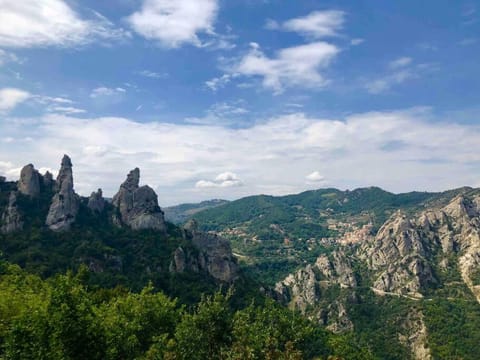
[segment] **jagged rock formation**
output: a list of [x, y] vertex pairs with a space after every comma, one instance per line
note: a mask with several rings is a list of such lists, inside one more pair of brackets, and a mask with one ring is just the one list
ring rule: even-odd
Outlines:
[[127, 175], [127, 179], [120, 187], [119, 191], [114, 197], [112, 203], [118, 210], [119, 216], [114, 216], [114, 223], [121, 225], [124, 224], [135, 230], [148, 229], [153, 229], [165, 232], [166, 228], [163, 211], [159, 208], [157, 196], [153, 189], [146, 185], [139, 188], [140, 171], [137, 167]]
[[199, 253], [192, 253], [186, 252], [180, 247], [174, 252], [173, 259], [170, 265], [170, 272], [182, 272], [188, 270], [195, 272], [206, 271], [213, 277], [218, 280], [225, 282], [233, 282], [238, 276], [238, 266], [236, 260], [233, 256], [231, 251], [230, 244], [224, 239], [215, 234], [205, 233], [198, 230], [198, 225], [194, 220], [190, 220], [184, 227], [184, 238], [192, 241], [193, 245], [199, 250]]
[[480, 195], [470, 198], [460, 194], [444, 207], [424, 211], [410, 219], [402, 212], [395, 213], [380, 229], [374, 239], [368, 241], [358, 250], [359, 258], [364, 259], [375, 275], [373, 288], [380, 293], [389, 292], [416, 297], [422, 297], [422, 291], [437, 282], [431, 267], [434, 255], [439, 251], [444, 255], [438, 266], [443, 267], [448, 267], [448, 256], [453, 255], [458, 257], [459, 270], [463, 280], [480, 302], [480, 285], [472, 276], [480, 267]]
[[420, 227], [422, 227], [427, 237], [434, 240], [441, 248], [445, 256], [444, 261], [448, 261], [447, 256], [452, 253], [458, 255], [458, 263], [459, 269], [462, 279], [480, 303], [480, 284], [478, 279], [474, 279], [476, 273], [480, 268], [480, 196], [478, 195], [471, 198], [460, 195], [455, 198], [444, 208], [423, 213], [418, 222]]
[[[368, 284], [376, 295], [406, 298], [408, 301], [420, 299], [437, 287], [450, 286], [441, 280], [438, 273], [444, 271], [455, 272], [455, 266], [463, 282], [480, 303], [480, 196], [477, 191], [466, 190], [472, 195], [459, 195], [447, 202], [411, 214], [401, 211], [394, 212], [374, 235], [362, 230], [360, 236], [354, 241], [343, 241], [341, 236], [335, 250], [328, 256], [324, 255], [319, 257], [314, 264], [307, 265], [276, 284], [274, 291], [277, 299], [301, 311], [311, 318], [327, 325], [330, 330], [339, 332], [351, 329], [353, 325], [348, 316], [348, 302], [356, 299], [358, 295], [356, 274], [352, 269], [354, 261], [361, 268], [362, 286]], [[428, 331], [420, 309], [412, 309], [401, 322], [398, 335], [400, 341], [409, 349], [414, 359], [432, 359], [428, 346]], [[336, 285], [348, 290], [349, 295], [325, 301], [325, 294], [329, 287]], [[346, 251], [352, 256], [347, 258]]]
[[32, 164], [28, 164], [22, 168], [19, 181], [18, 182], [18, 190], [21, 194], [33, 197], [37, 197], [40, 193], [40, 188], [41, 176], [37, 170], [36, 171]]
[[[353, 289], [358, 285], [353, 271], [351, 262], [345, 255], [340, 252], [333, 252], [331, 257], [323, 255], [317, 258], [315, 264], [307, 266], [288, 276], [282, 281], [277, 283], [274, 290], [277, 298], [283, 302], [325, 325], [331, 330], [335, 332], [347, 331], [352, 329], [353, 325], [348, 316], [345, 305], [338, 299], [332, 302], [328, 301], [330, 299], [324, 299], [322, 294], [333, 286], [338, 286], [345, 289]], [[355, 294], [353, 290], [348, 301], [355, 301]], [[312, 311], [306, 312], [309, 309], [315, 309]]]
[[69, 230], [77, 215], [79, 209], [80, 199], [78, 195], [74, 192], [73, 181], [72, 164], [70, 158], [65, 154], [61, 163], [61, 167], [56, 182], [56, 192], [53, 197], [47, 217], [46, 224], [52, 231], [60, 231]]
[[88, 200], [88, 204], [87, 205], [90, 210], [94, 212], [99, 213], [103, 212], [103, 211], [105, 207], [105, 199], [103, 198], [103, 194], [102, 189], [98, 189], [98, 191], [96, 192], [92, 192]]
[[382, 292], [389, 292], [403, 294], [415, 297], [422, 297], [421, 290], [430, 284], [435, 282], [430, 265], [426, 259], [426, 248], [424, 236], [412, 221], [408, 219], [406, 215], [399, 210], [381, 227], [374, 239], [364, 244], [360, 251], [360, 258], [365, 259], [370, 269], [375, 271], [376, 277], [374, 280], [373, 288]]
[[16, 193], [12, 191], [9, 196], [8, 206], [2, 216], [2, 221], [1, 232], [6, 234], [9, 233], [20, 231], [23, 229], [23, 223], [22, 218], [18, 210], [17, 205], [17, 198]]

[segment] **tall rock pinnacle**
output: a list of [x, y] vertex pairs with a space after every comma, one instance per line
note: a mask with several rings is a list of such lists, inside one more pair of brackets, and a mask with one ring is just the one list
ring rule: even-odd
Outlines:
[[61, 167], [58, 175], [56, 184], [57, 184], [56, 192], [52, 199], [51, 205], [47, 216], [46, 225], [52, 230], [57, 231], [68, 230], [73, 222], [74, 222], [79, 208], [79, 198], [77, 194], [75, 194], [73, 187], [73, 181], [72, 164], [70, 158], [65, 154], [61, 163]]
[[37, 197], [40, 193], [40, 181], [41, 177], [37, 170], [36, 171], [32, 164], [28, 164], [22, 168], [19, 181], [18, 182], [18, 191], [24, 195], [33, 197]]
[[127, 225], [135, 230], [144, 229], [153, 229], [162, 231], [166, 231], [166, 227], [164, 219], [164, 215], [158, 204], [157, 196], [153, 189], [148, 186], [139, 187], [140, 171], [137, 167], [127, 175], [127, 178], [120, 188], [117, 194], [113, 197], [112, 204], [118, 209], [121, 219], [115, 218], [115, 223]]

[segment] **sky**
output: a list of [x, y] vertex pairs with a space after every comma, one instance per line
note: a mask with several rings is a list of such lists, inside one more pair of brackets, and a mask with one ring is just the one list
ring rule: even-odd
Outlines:
[[74, 165], [75, 190], [85, 197], [100, 186], [111, 197], [133, 167], [141, 168], [141, 183], [151, 185], [158, 194], [160, 206], [218, 198], [233, 199], [256, 194], [280, 195], [327, 187], [347, 189], [376, 185], [392, 192], [439, 191], [462, 186], [480, 186], [480, 2], [471, 0], [376, 1], [266, 0], [0, 0], [0, 175], [16, 181], [22, 166], [32, 162], [39, 171], [57, 172], [63, 154], [70, 154]]

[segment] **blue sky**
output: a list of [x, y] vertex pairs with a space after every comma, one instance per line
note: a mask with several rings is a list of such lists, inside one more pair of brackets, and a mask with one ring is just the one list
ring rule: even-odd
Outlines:
[[15, 179], [22, 165], [32, 161], [38, 168], [55, 170], [64, 152], [73, 156], [77, 191], [85, 195], [100, 185], [111, 196], [130, 168], [140, 166], [144, 182], [155, 187], [162, 205], [219, 197], [231, 199], [256, 193], [283, 194], [327, 186], [346, 188], [377, 185], [396, 192], [414, 190], [440, 190], [463, 185], [480, 186], [480, 61], [480, 4], [476, 1], [348, 1], [278, 0], [120, 0], [107, 2], [62, 0], [0, 0], [0, 174]]

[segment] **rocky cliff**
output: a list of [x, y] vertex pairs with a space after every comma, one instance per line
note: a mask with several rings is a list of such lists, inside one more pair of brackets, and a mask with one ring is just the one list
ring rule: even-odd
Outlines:
[[[346, 241], [345, 235], [336, 239], [335, 250], [328, 255], [321, 255], [314, 263], [301, 268], [276, 284], [274, 293], [279, 300], [301, 311], [311, 318], [326, 325], [333, 331], [344, 332], [354, 328], [354, 323], [349, 312], [359, 300], [358, 293], [361, 288], [363, 295], [367, 285], [378, 298], [390, 297], [412, 302], [431, 301], [437, 289], [447, 289], [451, 286], [465, 286], [480, 304], [480, 194], [476, 191], [468, 191], [453, 198], [446, 204], [442, 203], [414, 212], [396, 211], [374, 232], [366, 233], [360, 230], [348, 233], [346, 237], [351, 240], [351, 233], [362, 232], [354, 241]], [[431, 359], [432, 355], [428, 346], [429, 337], [422, 305], [405, 312], [404, 316], [396, 319], [398, 335], [398, 340], [407, 347], [415, 359]], [[462, 284], [457, 281], [446, 281], [443, 272], [458, 273]], [[334, 296], [327, 290], [333, 287], [338, 288]], [[358, 283], [357, 278], [362, 278], [362, 284]]]
[[61, 163], [61, 167], [58, 174], [55, 186], [56, 192], [52, 199], [46, 221], [46, 225], [53, 231], [60, 231], [69, 230], [71, 225], [74, 223], [79, 209], [80, 199], [74, 190], [73, 176], [71, 159], [65, 154]]
[[207, 233], [199, 231], [197, 223], [192, 219], [183, 227], [183, 236], [185, 240], [191, 241], [198, 251], [194, 253], [185, 252], [182, 247], [177, 248], [174, 254], [174, 257], [170, 265], [170, 271], [180, 273], [187, 271], [199, 272], [200, 271], [206, 271], [213, 277], [218, 280], [225, 282], [233, 282], [238, 276], [238, 267], [236, 259], [232, 254], [229, 242], [215, 234]]
[[157, 196], [153, 189], [146, 185], [139, 187], [140, 173], [140, 169], [136, 168], [127, 175], [127, 179], [122, 184], [118, 192], [114, 197], [112, 203], [119, 213], [114, 215], [114, 222], [119, 225], [123, 224], [128, 226], [135, 230], [148, 229], [153, 229], [164, 232], [166, 228], [163, 211], [159, 208]]
[[23, 229], [23, 221], [18, 209], [17, 204], [17, 197], [16, 192], [12, 191], [9, 196], [8, 204], [2, 216], [2, 225], [0, 229], [2, 233], [10, 233], [20, 231]]
[[37, 170], [36, 171], [32, 164], [28, 164], [22, 168], [19, 181], [18, 182], [18, 191], [23, 194], [29, 196], [33, 197], [37, 197], [40, 193], [40, 188], [41, 176]]

